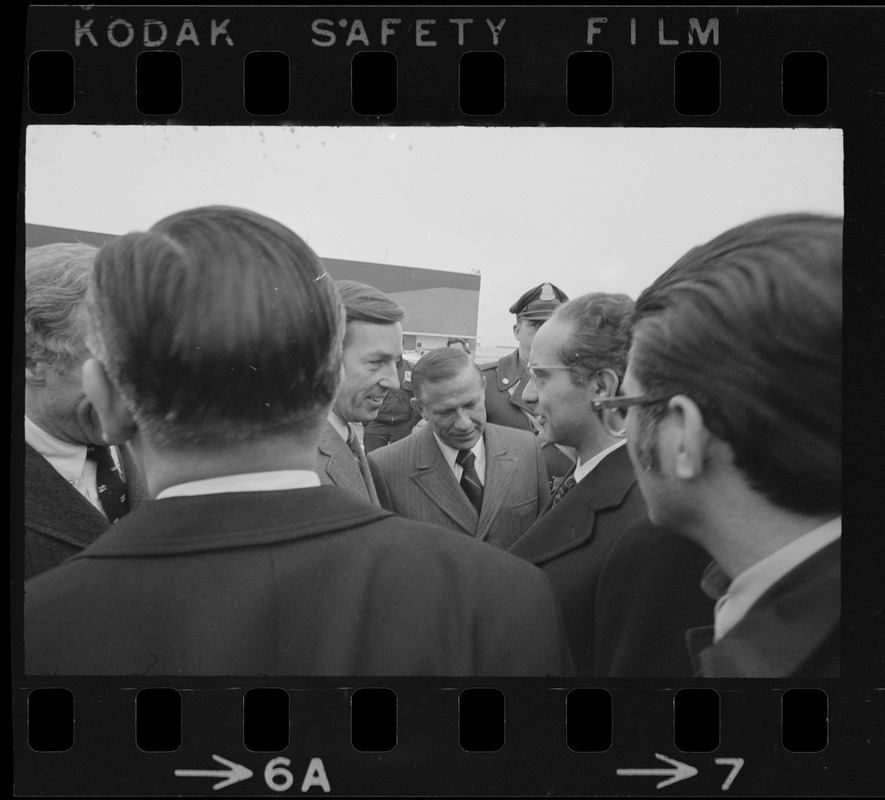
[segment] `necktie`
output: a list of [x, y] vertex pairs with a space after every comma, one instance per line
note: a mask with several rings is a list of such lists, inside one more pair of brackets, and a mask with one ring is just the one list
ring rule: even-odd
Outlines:
[[565, 478], [553, 495], [552, 505], [555, 505], [562, 500], [566, 493], [576, 485], [576, 480], [573, 473]]
[[462, 467], [463, 471], [460, 481], [460, 485], [470, 502], [476, 509], [478, 513], [481, 512], [483, 493], [483, 487], [475, 468], [475, 454], [469, 450], [460, 450], [456, 458], [456, 463]]
[[126, 514], [129, 510], [126, 486], [109, 448], [90, 444], [87, 448], [87, 457], [96, 463], [96, 484], [100, 502], [108, 519], [113, 523]]
[[[346, 442], [358, 463], [361, 474], [368, 490], [371, 481], [371, 477], [365, 455], [359, 442], [354, 428], [348, 423], [347, 427], [349, 432]], [[369, 495], [371, 498], [371, 491]]]

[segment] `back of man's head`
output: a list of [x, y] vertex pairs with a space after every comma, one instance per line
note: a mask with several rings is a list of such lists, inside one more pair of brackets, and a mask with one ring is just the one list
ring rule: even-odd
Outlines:
[[[367, 284], [349, 280], [340, 280], [334, 282], [345, 308], [347, 323], [356, 322], [362, 322], [381, 325], [387, 324], [391, 325], [402, 321], [405, 315], [404, 309], [381, 291]], [[345, 337], [345, 347], [348, 341]]]
[[82, 312], [94, 259], [99, 248], [86, 244], [55, 243], [27, 249], [25, 259], [25, 341], [27, 362], [43, 362], [60, 373], [81, 360], [86, 352], [86, 333], [85, 318]]
[[[633, 345], [630, 354], [630, 371], [646, 393], [655, 395], [686, 394], [699, 406], [708, 430], [731, 446], [736, 464], [754, 490], [785, 509], [804, 514], [837, 513], [841, 505], [841, 431], [842, 219], [797, 213], [765, 218], [739, 226], [690, 251], [641, 294], [636, 303]], [[640, 410], [645, 426], [661, 404]]]
[[630, 341], [630, 326], [634, 303], [630, 297], [622, 294], [590, 293], [571, 300], [557, 307], [550, 320], [570, 326], [570, 334], [563, 342], [559, 353], [562, 364], [572, 367], [570, 373], [576, 385], [587, 386], [597, 371], [605, 369], [613, 371], [620, 382], [624, 377]]
[[273, 434], [306, 432], [316, 428], [335, 394], [340, 374], [343, 311], [333, 284], [315, 253], [295, 234], [280, 223], [247, 210], [225, 207], [203, 207], [174, 214], [158, 222], [147, 233], [131, 233], [106, 244], [99, 252], [90, 289], [91, 348], [126, 401], [141, 432], [158, 448], [182, 449], [225, 446]]

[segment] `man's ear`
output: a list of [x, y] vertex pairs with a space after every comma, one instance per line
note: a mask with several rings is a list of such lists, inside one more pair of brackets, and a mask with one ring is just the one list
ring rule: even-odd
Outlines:
[[31, 386], [41, 386], [45, 385], [46, 379], [46, 373], [49, 368], [46, 362], [42, 361], [38, 361], [28, 358], [26, 361], [25, 373], [26, 383]]
[[610, 369], [601, 369], [596, 372], [593, 379], [594, 394], [598, 398], [602, 397], [607, 398], [616, 396], [619, 385], [619, 380], [615, 372]]
[[672, 445], [675, 449], [675, 472], [677, 477], [686, 480], [694, 479], [701, 475], [713, 438], [705, 425], [702, 412], [692, 399], [684, 395], [676, 395], [668, 402], [674, 426], [673, 432], [674, 438]]
[[102, 363], [97, 358], [88, 358], [84, 364], [82, 373], [84, 391], [98, 414], [101, 425], [103, 438], [107, 444], [121, 444], [132, 438], [138, 429], [125, 399], [111, 381]]
[[427, 419], [426, 415], [424, 412], [423, 407], [419, 400], [414, 397], [410, 398], [410, 403], [411, 407], [421, 415], [423, 419]]

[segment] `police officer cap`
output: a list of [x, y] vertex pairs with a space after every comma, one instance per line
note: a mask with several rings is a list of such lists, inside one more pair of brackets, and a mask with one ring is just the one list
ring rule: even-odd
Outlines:
[[510, 313], [515, 314], [520, 318], [531, 320], [548, 320], [558, 306], [570, 299], [559, 288], [550, 283], [544, 283], [524, 293], [509, 309]]

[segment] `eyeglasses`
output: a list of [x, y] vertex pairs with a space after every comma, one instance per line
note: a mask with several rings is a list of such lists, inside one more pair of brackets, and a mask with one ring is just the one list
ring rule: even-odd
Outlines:
[[625, 410], [630, 407], [668, 401], [672, 399], [673, 395], [664, 395], [657, 397], [652, 397], [645, 395], [638, 396], [619, 396], [597, 400], [593, 401], [593, 406], [596, 410], [613, 409]]

